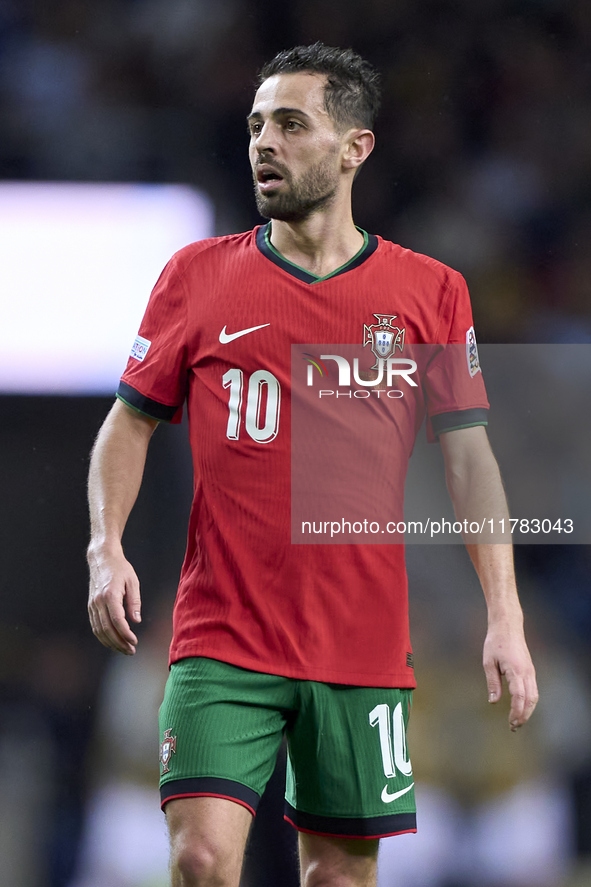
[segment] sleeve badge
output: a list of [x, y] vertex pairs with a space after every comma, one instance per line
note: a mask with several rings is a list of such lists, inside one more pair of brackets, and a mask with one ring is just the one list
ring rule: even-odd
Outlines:
[[142, 362], [145, 358], [151, 345], [151, 341], [138, 335], [134, 342], [130, 353], [130, 357]]
[[470, 377], [474, 377], [477, 373], [481, 371], [477, 346], [474, 328], [472, 326], [467, 330], [466, 337], [466, 352], [468, 368]]

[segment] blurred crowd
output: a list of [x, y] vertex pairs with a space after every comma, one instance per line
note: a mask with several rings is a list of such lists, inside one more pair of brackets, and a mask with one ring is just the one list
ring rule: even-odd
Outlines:
[[378, 146], [356, 189], [356, 217], [362, 226], [451, 264], [469, 277], [480, 341], [591, 341], [591, 309], [588, 297], [591, 172], [591, 8], [587, 0], [372, 0], [293, 0], [287, 5], [261, 0], [73, 0], [1, 0], [0, 17], [0, 176], [19, 179], [188, 182], [204, 187], [215, 200], [220, 234], [243, 229], [257, 221], [252, 199], [244, 120], [250, 106], [256, 72], [263, 61], [285, 46], [322, 40], [332, 45], [352, 45], [383, 73], [384, 101], [377, 127]]
[[[284, 4], [259, 0], [0, 0], [0, 178], [16, 180], [183, 182], [203, 189], [215, 201], [218, 234], [243, 230], [257, 223], [246, 151], [246, 121], [258, 68], [279, 49], [316, 40], [357, 49], [383, 72], [383, 108], [376, 127], [377, 147], [354, 189], [355, 219], [362, 227], [450, 264], [467, 276], [480, 342], [591, 343], [591, 3], [587, 0], [297, 0]], [[539, 716], [514, 743], [499, 712], [480, 711], [484, 690], [478, 655], [485, 617], [465, 604], [479, 595], [460, 548], [452, 549], [443, 570], [440, 549], [409, 552], [419, 684], [411, 740], [423, 818], [423, 835], [384, 845], [379, 887], [587, 887], [591, 882], [591, 661], [587, 642], [591, 634], [590, 556], [588, 546], [519, 547], [517, 564], [543, 690]], [[19, 633], [0, 623], [0, 752], [5, 765], [0, 812], [0, 883], [18, 887], [165, 887], [166, 841], [155, 785], [156, 735], [149, 732], [165, 672], [167, 623], [156, 606], [140, 658], [110, 664], [85, 633], [61, 633], [48, 615], [46, 630], [27, 633], [27, 613], [20, 614]], [[290, 887], [295, 875], [288, 837], [271, 830], [266, 844], [255, 835], [245, 878], [248, 887]], [[67, 606], [84, 611], [82, 590], [67, 583], [46, 593], [70, 595]], [[190, 488], [185, 459], [178, 471]]]

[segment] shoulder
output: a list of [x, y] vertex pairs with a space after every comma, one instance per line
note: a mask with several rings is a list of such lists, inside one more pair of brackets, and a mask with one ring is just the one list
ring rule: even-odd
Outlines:
[[421, 277], [428, 281], [429, 279], [443, 286], [465, 286], [464, 278], [459, 272], [445, 264], [429, 256], [419, 253], [378, 236], [379, 252], [384, 262], [397, 265], [400, 271], [405, 271], [414, 276]]
[[171, 264], [180, 276], [196, 265], [202, 266], [210, 264], [216, 264], [237, 260], [240, 256], [252, 249], [255, 243], [256, 229], [244, 233], [207, 238], [190, 244], [182, 248], [174, 254], [171, 260]]

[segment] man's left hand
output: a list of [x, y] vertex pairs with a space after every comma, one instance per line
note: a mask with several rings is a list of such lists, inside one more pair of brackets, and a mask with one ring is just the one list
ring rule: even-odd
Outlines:
[[496, 703], [502, 698], [502, 675], [506, 679], [511, 699], [509, 719], [510, 728], [514, 732], [529, 720], [538, 702], [538, 692], [534, 666], [522, 631], [501, 626], [490, 626], [485, 641], [483, 655], [483, 664], [487, 681], [489, 702]]

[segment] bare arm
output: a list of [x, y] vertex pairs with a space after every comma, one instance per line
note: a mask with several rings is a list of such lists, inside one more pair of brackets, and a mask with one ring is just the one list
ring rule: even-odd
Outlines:
[[133, 622], [139, 622], [141, 606], [139, 582], [135, 572], [124, 556], [121, 541], [125, 526], [140, 489], [149, 441], [158, 422], [133, 410], [120, 401], [116, 401], [99, 432], [91, 458], [88, 488], [91, 528], [91, 538], [87, 554], [90, 573], [90, 583], [88, 609], [93, 632], [102, 644], [114, 650], [129, 654], [134, 654], [137, 640], [125, 616], [124, 601], [128, 616]]
[[[538, 699], [535, 672], [526, 643], [523, 628], [523, 615], [518, 597], [514, 571], [512, 545], [508, 534], [492, 542], [472, 542], [469, 535], [465, 536], [466, 546], [482, 586], [488, 608], [488, 629], [483, 651], [483, 663], [488, 685], [489, 701], [498, 702], [502, 693], [502, 675], [506, 678], [511, 697], [510, 726], [513, 731], [527, 722], [535, 707]], [[508, 526], [508, 509], [497, 463], [491, 450], [485, 428], [480, 426], [441, 434], [440, 440], [445, 462], [447, 485], [458, 520], [481, 521], [493, 518], [495, 527], [499, 526], [498, 519], [505, 517]]]

